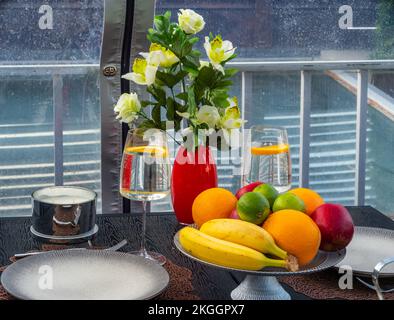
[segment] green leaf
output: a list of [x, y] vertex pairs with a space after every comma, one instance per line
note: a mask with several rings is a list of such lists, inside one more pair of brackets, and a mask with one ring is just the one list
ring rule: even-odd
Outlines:
[[193, 37], [188, 39], [189, 43], [193, 44], [192, 45], [198, 42], [199, 40], [199, 38], [197, 37]]
[[177, 120], [176, 122], [175, 120], [174, 128], [177, 133], [181, 128], [181, 120]]
[[225, 108], [229, 106], [229, 103], [227, 99], [228, 97], [228, 89], [215, 89], [210, 92], [210, 99], [213, 104], [218, 107]]
[[175, 117], [175, 106], [176, 102], [170, 97], [168, 97], [167, 100], [167, 106], [166, 104], [167, 110], [167, 119], [171, 121], [173, 121]]
[[195, 97], [194, 91], [194, 87], [192, 86], [191, 86], [187, 89], [188, 97], [188, 113], [189, 111], [190, 115], [194, 115], [196, 111], [197, 107]]
[[153, 85], [147, 87], [147, 91], [153, 96], [160, 105], [165, 105], [166, 101], [166, 94], [164, 90], [160, 87]]
[[184, 78], [188, 73], [185, 71], [182, 70], [175, 74], [158, 71], [157, 71], [156, 75], [157, 79], [164, 83], [164, 84], [170, 88], [172, 88]]
[[199, 71], [198, 68], [192, 67], [190, 67], [184, 66], [184, 70], [191, 74], [191, 75], [195, 77], [198, 76]]
[[204, 87], [208, 87], [208, 88], [212, 87], [216, 80], [217, 76], [217, 74], [215, 70], [209, 67], [205, 67], [201, 68], [197, 77], [195, 81], [201, 86]]
[[140, 129], [144, 131], [145, 131], [152, 128], [156, 128], [158, 126], [151, 120], [145, 120], [137, 127]]
[[187, 92], [183, 92], [178, 94], [177, 93], [176, 97], [186, 102], [188, 101], [188, 94]]
[[201, 55], [201, 52], [197, 50], [192, 50], [190, 53], [191, 56], [198, 57], [198, 59]]
[[155, 26], [157, 30], [162, 32], [166, 30], [165, 27], [165, 21], [163, 16], [156, 16], [154, 19], [154, 26]]
[[177, 84], [179, 82], [188, 75], [188, 72], [184, 70], [180, 70], [175, 76], [177, 80]]
[[234, 53], [234, 54], [230, 56], [227, 60], [221, 62], [221, 65], [223, 65], [229, 61], [237, 57], [237, 54]]
[[234, 68], [227, 68], [229, 69], [225, 69], [225, 77], [228, 78], [233, 76], [238, 73], [239, 70]]
[[156, 43], [162, 45], [160, 46], [166, 47], [168, 46], [166, 40], [166, 38], [156, 32], [154, 33], [150, 33], [147, 35], [147, 39], [152, 43]]
[[233, 84], [233, 82], [229, 80], [221, 80], [223, 81], [219, 81], [215, 83], [214, 88], [222, 88], [231, 87]]
[[166, 127], [167, 121], [161, 121], [160, 125], [160, 129], [164, 131], [166, 130]]
[[144, 108], [151, 105], [155, 105], [156, 104], [152, 101], [147, 100], [143, 100], [142, 102], [141, 100], [141, 104], [142, 108]]
[[167, 10], [164, 14], [163, 16], [169, 21], [171, 18], [171, 11]]
[[197, 70], [197, 72], [200, 66], [199, 58], [194, 56], [188, 55], [189, 56], [182, 57], [181, 61], [185, 67], [186, 67]]
[[167, 11], [164, 15], [158, 15], [154, 17], [154, 24], [157, 30], [160, 32], [164, 33], [168, 31], [170, 24], [170, 22], [171, 12]]
[[187, 41], [188, 42], [186, 42], [182, 45], [181, 52], [181, 56], [187, 56], [191, 52], [193, 47], [193, 43], [191, 43]]
[[157, 79], [164, 83], [167, 87], [172, 88], [178, 82], [176, 76], [170, 73], [166, 73], [161, 71], [157, 71], [156, 76]]
[[152, 110], [151, 114], [152, 116], [153, 121], [157, 124], [160, 124], [161, 122], [161, 106], [155, 106]]

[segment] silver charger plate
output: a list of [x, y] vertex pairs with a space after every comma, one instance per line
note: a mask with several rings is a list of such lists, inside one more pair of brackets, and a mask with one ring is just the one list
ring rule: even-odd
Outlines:
[[28, 300], [140, 300], [153, 298], [162, 292], [167, 286], [169, 282], [169, 276], [166, 270], [155, 262], [141, 257], [125, 253], [100, 250], [60, 250], [46, 253], [22, 259], [9, 266], [3, 273], [1, 277], [1, 282], [6, 291], [16, 298]]
[[271, 267], [262, 269], [261, 271], [256, 271], [244, 270], [221, 266], [216, 264], [210, 263], [193, 256], [184, 250], [179, 241], [179, 230], [174, 237], [174, 243], [177, 248], [181, 253], [190, 258], [204, 264], [214, 267], [230, 271], [234, 271], [241, 272], [251, 275], [264, 276], [274, 276], [295, 275], [299, 275], [312, 273], [325, 270], [334, 266], [342, 261], [346, 254], [346, 249], [341, 250], [336, 252], [327, 252], [319, 251], [313, 261], [306, 266], [302, 267], [297, 272], [291, 272], [281, 268]]
[[[362, 276], [371, 276], [371, 275], [376, 264], [386, 258], [394, 257], [394, 230], [366, 227], [356, 227], [353, 238], [347, 249], [347, 253], [345, 259], [336, 267], [344, 266], [346, 265], [351, 267], [354, 274]], [[394, 266], [392, 263], [382, 270], [379, 275], [381, 277], [394, 277]]]

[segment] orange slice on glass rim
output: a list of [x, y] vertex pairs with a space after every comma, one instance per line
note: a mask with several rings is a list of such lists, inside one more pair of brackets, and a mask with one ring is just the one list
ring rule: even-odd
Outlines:
[[251, 150], [252, 155], [273, 155], [278, 154], [285, 153], [289, 151], [289, 145], [287, 144], [280, 144], [276, 145], [272, 145], [259, 147], [252, 147]]
[[126, 148], [126, 152], [129, 153], [142, 153], [147, 154], [148, 152], [151, 156], [158, 157], [166, 157], [167, 155], [167, 149], [163, 147], [157, 146], [132, 146], [134, 147], [130, 147]]

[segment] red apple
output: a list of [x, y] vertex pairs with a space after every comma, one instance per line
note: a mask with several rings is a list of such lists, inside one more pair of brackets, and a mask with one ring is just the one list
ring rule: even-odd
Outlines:
[[247, 185], [239, 189], [235, 195], [238, 200], [243, 194], [244, 194], [248, 192], [252, 192], [257, 186], [263, 184], [263, 182], [258, 181]]
[[354, 226], [352, 218], [347, 209], [341, 205], [337, 204], [331, 204], [327, 203], [320, 206], [309, 216], [312, 218], [319, 228], [321, 232], [321, 242], [320, 249], [324, 251], [336, 251], [344, 248], [351, 242], [354, 232]]
[[236, 208], [234, 208], [231, 213], [229, 217], [227, 218], [234, 219], [240, 219], [240, 218], [239, 216]]

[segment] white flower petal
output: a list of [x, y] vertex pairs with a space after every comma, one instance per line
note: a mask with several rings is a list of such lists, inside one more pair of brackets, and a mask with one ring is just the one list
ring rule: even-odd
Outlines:
[[154, 83], [156, 76], [157, 68], [158, 70], [157, 66], [155, 66], [147, 65], [146, 69], [145, 70], [145, 82], [148, 86]]
[[196, 116], [197, 120], [200, 124], [205, 123], [211, 128], [213, 128], [219, 123], [220, 119], [220, 115], [216, 107], [212, 106], [204, 105], [198, 111]]
[[190, 113], [186, 112], [182, 112], [176, 111], [177, 114], [182, 117], [186, 119], [189, 119], [190, 117]]
[[212, 63], [213, 67], [217, 70], [224, 74], [225, 74], [225, 72], [223, 66], [219, 63]]
[[139, 53], [143, 58], [148, 59], [149, 55], [149, 52], [141, 52]]
[[133, 73], [129, 73], [122, 76], [122, 78], [129, 80], [141, 85], [146, 85], [146, 80], [144, 76], [138, 73], [131, 72]]
[[194, 11], [190, 9], [179, 9], [180, 13], [178, 13], [178, 22], [180, 27], [185, 33], [190, 34], [195, 34], [201, 31], [205, 26], [205, 22], [202, 16], [198, 14]]

